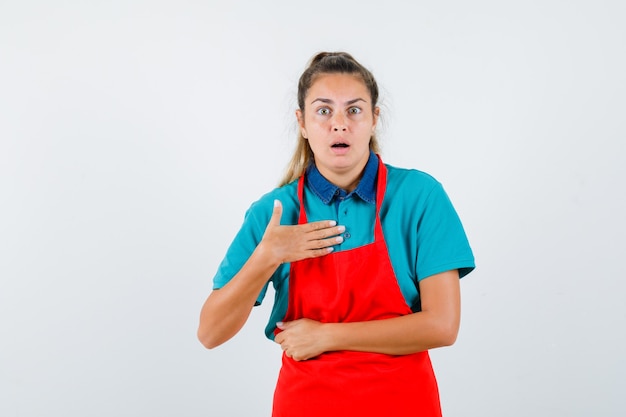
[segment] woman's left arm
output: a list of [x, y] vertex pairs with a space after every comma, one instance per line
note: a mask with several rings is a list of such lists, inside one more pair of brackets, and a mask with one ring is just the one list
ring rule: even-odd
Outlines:
[[431, 276], [420, 281], [420, 295], [422, 311], [416, 313], [389, 319], [349, 323], [321, 323], [307, 318], [278, 324], [283, 331], [274, 338], [279, 343], [288, 356], [296, 360], [304, 360], [312, 358], [324, 352], [342, 350], [362, 351], [398, 355], [414, 353], [434, 348], [452, 345], [456, 340], [460, 323], [460, 292], [459, 275], [456, 269]]

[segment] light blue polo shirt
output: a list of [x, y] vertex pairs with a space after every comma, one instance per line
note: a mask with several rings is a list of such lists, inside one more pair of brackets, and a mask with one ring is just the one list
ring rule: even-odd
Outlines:
[[[387, 187], [380, 211], [381, 222], [391, 262], [402, 293], [408, 305], [416, 312], [420, 308], [418, 281], [441, 272], [458, 269], [460, 277], [467, 275], [475, 266], [473, 254], [460, 220], [441, 184], [432, 177], [424, 172], [385, 165], [388, 171]], [[335, 251], [347, 250], [373, 242], [374, 236], [376, 182], [378, 167], [378, 157], [372, 152], [362, 177], [354, 192], [347, 193], [326, 180], [313, 164], [308, 168], [304, 192], [305, 208], [309, 222], [321, 220], [336, 220], [338, 225], [345, 225], [344, 241], [334, 247]], [[274, 199], [280, 200], [283, 206], [281, 224], [293, 225], [298, 223], [299, 207], [296, 180], [266, 194], [252, 204], [245, 216], [243, 224], [230, 246], [213, 280], [213, 288], [218, 289], [224, 286], [242, 267], [261, 240], [272, 213]], [[259, 305], [263, 300], [270, 281], [275, 288], [275, 297], [272, 311], [265, 333], [272, 340], [275, 323], [282, 320], [287, 310], [289, 275], [289, 264], [282, 264], [275, 272], [256, 300]]]

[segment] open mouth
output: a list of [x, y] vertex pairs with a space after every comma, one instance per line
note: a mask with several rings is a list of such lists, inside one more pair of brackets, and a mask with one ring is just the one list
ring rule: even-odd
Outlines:
[[345, 143], [337, 143], [332, 145], [333, 148], [345, 148], [349, 147], [349, 145]]

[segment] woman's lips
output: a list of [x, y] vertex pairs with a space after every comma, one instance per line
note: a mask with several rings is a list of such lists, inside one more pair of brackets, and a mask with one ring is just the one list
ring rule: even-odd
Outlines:
[[348, 152], [348, 151], [350, 147], [348, 144], [344, 143], [336, 143], [331, 146], [331, 150], [337, 155], [342, 155]]

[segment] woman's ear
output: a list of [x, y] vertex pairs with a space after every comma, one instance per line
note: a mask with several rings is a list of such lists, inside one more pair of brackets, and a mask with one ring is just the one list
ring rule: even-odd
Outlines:
[[307, 139], [307, 136], [304, 124], [304, 116], [301, 110], [299, 109], [297, 109], [295, 113], [296, 113], [296, 117], [299, 125], [302, 136], [306, 139]]
[[380, 109], [379, 107], [375, 107], [373, 113], [373, 119], [372, 132], [374, 132], [376, 128], [380, 113]]

